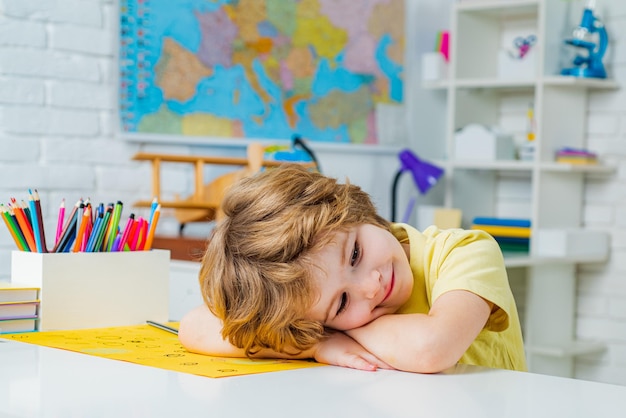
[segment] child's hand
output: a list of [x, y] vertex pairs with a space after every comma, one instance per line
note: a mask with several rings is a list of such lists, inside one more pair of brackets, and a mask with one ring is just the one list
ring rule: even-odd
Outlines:
[[314, 357], [316, 361], [323, 363], [368, 371], [374, 371], [379, 368], [388, 369], [393, 369], [393, 368], [373, 355], [353, 339], [342, 332], [332, 332], [327, 339], [317, 344]]

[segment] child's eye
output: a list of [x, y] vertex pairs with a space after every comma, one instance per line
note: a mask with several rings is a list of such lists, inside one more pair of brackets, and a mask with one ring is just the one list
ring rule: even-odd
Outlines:
[[347, 303], [347, 293], [345, 292], [343, 292], [341, 296], [341, 299], [339, 307], [336, 314], [337, 315], [341, 314], [344, 310], [345, 311]]
[[360, 254], [360, 247], [357, 241], [355, 243], [350, 261], [350, 265], [353, 266], [355, 265], [359, 258]]

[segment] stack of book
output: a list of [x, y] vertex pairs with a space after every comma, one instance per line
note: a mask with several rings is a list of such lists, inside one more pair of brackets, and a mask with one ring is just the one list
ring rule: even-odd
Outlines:
[[0, 282], [0, 334], [35, 331], [38, 329], [39, 311], [39, 287], [23, 286], [5, 282]]
[[495, 218], [491, 217], [475, 217], [470, 228], [473, 229], [483, 230], [493, 236], [500, 246], [503, 252], [528, 252], [529, 248], [531, 233], [531, 221], [527, 219]]
[[596, 154], [585, 149], [580, 149], [568, 147], [564, 147], [556, 151], [555, 159], [557, 162], [573, 164], [597, 164], [598, 160], [597, 154]]

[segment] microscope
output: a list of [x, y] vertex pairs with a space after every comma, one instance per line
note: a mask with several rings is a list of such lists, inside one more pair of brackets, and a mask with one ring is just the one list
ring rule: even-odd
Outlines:
[[578, 27], [574, 30], [572, 38], [566, 39], [564, 42], [575, 47], [587, 50], [586, 55], [577, 54], [573, 61], [573, 67], [562, 69], [561, 74], [567, 76], [587, 77], [598, 78], [606, 78], [607, 74], [602, 60], [606, 51], [608, 40], [608, 36], [605, 28], [601, 21], [594, 14], [595, 0], [590, 0], [584, 10], [581, 22]]

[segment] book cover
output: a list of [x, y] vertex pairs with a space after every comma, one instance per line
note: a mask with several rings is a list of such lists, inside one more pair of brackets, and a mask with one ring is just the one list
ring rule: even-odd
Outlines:
[[9, 333], [28, 332], [37, 330], [37, 317], [33, 317], [31, 318], [12, 319], [4, 320], [0, 320], [0, 334]]
[[530, 238], [509, 237], [505, 236], [494, 236], [494, 238], [498, 243], [507, 244], [524, 245], [528, 246], [530, 242]]
[[491, 217], [475, 217], [472, 223], [478, 225], [508, 226], [515, 227], [522, 227], [529, 228], [531, 225], [531, 221], [528, 219], [501, 218]]
[[31, 286], [21, 285], [8, 282], [0, 282], [0, 303], [5, 302], [35, 301], [39, 299], [38, 295], [39, 293], [39, 288]]
[[478, 225], [472, 225], [471, 229], [478, 230], [482, 230], [490, 234], [495, 237], [502, 236], [506, 237], [529, 238], [531, 235], [531, 228], [514, 227], [500, 226]]
[[39, 304], [39, 301], [25, 301], [23, 302], [0, 302], [0, 320], [10, 319], [27, 318], [37, 316], [37, 312]]

